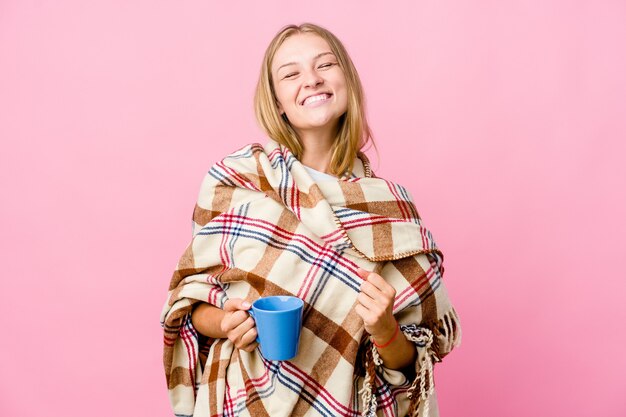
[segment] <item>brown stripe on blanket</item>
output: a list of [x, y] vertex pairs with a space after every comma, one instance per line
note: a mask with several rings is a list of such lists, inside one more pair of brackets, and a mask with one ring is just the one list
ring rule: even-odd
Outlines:
[[[191, 312], [191, 308], [192, 304], [188, 305], [173, 311], [170, 314], [167, 323], [164, 323], [164, 331], [165, 337], [169, 337], [172, 335], [178, 336], [183, 320], [188, 313]], [[175, 337], [170, 339], [175, 341]], [[187, 303], [191, 303], [189, 300]]]
[[269, 191], [273, 191], [273, 188], [269, 182], [264, 172], [262, 164], [260, 162], [259, 158], [261, 154], [260, 152], [256, 152], [254, 155], [256, 162], [257, 175], [255, 179], [255, 183], [259, 189], [267, 194]]
[[366, 199], [361, 186], [357, 183], [353, 183], [341, 181], [339, 181], [339, 185], [343, 194], [345, 201], [345, 207], [365, 212], [370, 212], [369, 208], [369, 204]]
[[182, 279], [187, 276], [198, 273], [201, 270], [195, 271], [195, 264], [193, 250], [193, 246], [189, 244], [182, 255], [178, 262], [176, 270], [173, 274], [170, 284], [169, 290], [172, 290], [177, 287]]
[[[388, 223], [383, 223], [379, 224], [375, 224], [371, 226], [372, 234], [372, 240], [374, 248], [374, 257], [387, 257], [392, 254], [394, 249], [392, 231], [392, 226]], [[339, 183], [346, 202], [346, 207], [364, 212], [373, 213], [371, 204], [379, 204], [379, 202], [367, 202], [364, 192], [360, 184], [339, 181]]]
[[193, 269], [196, 267], [195, 264], [193, 249], [193, 245], [189, 244], [181, 257], [178, 262], [177, 269], [178, 270], [184, 271], [185, 276], [189, 273], [194, 274], [194, 271], [189, 271], [189, 269]]
[[[242, 377], [246, 391], [246, 408], [250, 415], [255, 417], [257, 416], [261, 417], [270, 416], [264, 406], [262, 399], [258, 393], [253, 383], [249, 380], [252, 380], [246, 370], [246, 366], [241, 366]], [[236, 349], [237, 356], [240, 362], [241, 361], [239, 357], [240, 351]], [[212, 413], [211, 415], [217, 415]]]
[[[273, 295], [288, 295], [283, 294], [284, 290], [280, 289], [281, 293], [277, 294], [271, 293], [267, 295], [265, 288], [266, 279], [262, 278], [268, 276], [276, 261], [285, 251], [266, 244], [263, 255], [255, 266], [247, 275], [246, 279], [251, 285], [251, 289], [255, 289], [257, 293], [253, 297], [251, 293], [247, 296], [248, 301], [253, 301], [262, 296]], [[277, 228], [291, 231], [295, 231], [299, 223], [299, 221], [291, 211], [284, 209], [281, 214], [276, 224]], [[283, 240], [281, 237], [276, 240]], [[271, 289], [276, 290], [277, 288]]]
[[[294, 296], [296, 295], [275, 284], [261, 276], [248, 272], [246, 280], [254, 290], [258, 293], [259, 297], [264, 297], [278, 295], [290, 296]], [[257, 299], [248, 299], [251, 303]], [[307, 307], [306, 301], [304, 308], [305, 310]]]
[[260, 161], [260, 157], [263, 153], [262, 148], [252, 147], [253, 154], [256, 162], [257, 175], [246, 174], [246, 178], [250, 180], [263, 192], [269, 197], [283, 205], [284, 203], [279, 194], [269, 182], [264, 172], [263, 167]]
[[[375, 202], [369, 202], [367, 206], [369, 213], [391, 218], [400, 219], [405, 219], [408, 214], [416, 218], [419, 218], [415, 208], [411, 203], [392, 201], [377, 201]], [[363, 211], [358, 204], [354, 204], [346, 207]]]
[[[166, 376], [166, 379], [168, 382], [172, 373], [172, 365], [173, 361], [172, 356], [174, 350], [173, 346], [167, 343], [164, 344], [163, 359], [165, 372]], [[169, 386], [169, 381], [168, 383]]]
[[[179, 274], [178, 278], [176, 276], [178, 272], [174, 272], [175, 279], [173, 278], [170, 283], [170, 288], [169, 290], [172, 291], [172, 292], [169, 299], [168, 300], [168, 304], [171, 306], [176, 302], [182, 298], [179, 295], [182, 290], [183, 290], [184, 286], [185, 285], [177, 285], [179, 283], [183, 280], [183, 276]], [[174, 285], [173, 289], [171, 286]]]
[[[349, 330], [339, 325], [311, 306], [305, 303], [305, 310], [307, 314], [304, 318], [303, 326], [310, 330], [314, 334], [329, 345], [348, 361], [353, 360], [358, 349], [358, 341], [353, 338]], [[346, 319], [347, 324], [352, 322], [350, 318], [351, 312]]]
[[229, 359], [215, 360], [221, 356], [221, 350], [226, 339], [217, 339], [214, 347], [211, 366], [209, 367], [205, 367], [205, 371], [202, 377], [202, 383], [208, 383], [208, 393], [209, 397], [208, 399], [210, 415], [214, 416], [219, 414], [217, 407], [217, 381], [225, 378], [227, 368], [230, 361]]
[[223, 265], [216, 265], [208, 268], [204, 267], [198, 268], [195, 267], [195, 261], [193, 255], [192, 246], [190, 244], [183, 255], [183, 259], [179, 260], [179, 264], [176, 271], [173, 274], [170, 284], [170, 291], [174, 290], [169, 300], [173, 302], [178, 300], [178, 294], [184, 285], [183, 280], [190, 276], [205, 273], [210, 275], [214, 275], [218, 273], [223, 269]]
[[194, 222], [198, 224], [202, 227], [204, 226], [211, 220], [220, 214], [220, 211], [208, 210], [201, 207], [196, 203], [193, 213], [192, 218]]
[[299, 201], [299, 206], [303, 208], [314, 208], [320, 201], [325, 199], [325, 198], [319, 186], [315, 183], [309, 188], [309, 192], [307, 193], [300, 191], [299, 196], [300, 200]]
[[[218, 273], [223, 269], [223, 265], [217, 265], [207, 268], [190, 268], [177, 270], [175, 271], [171, 280], [169, 289], [172, 293], [169, 299], [172, 304], [181, 298], [178, 295], [183, 288], [186, 282], [183, 280], [193, 275], [202, 274], [214, 275]], [[206, 299], [201, 301], [207, 301]]]
[[[303, 417], [310, 408], [310, 405], [308, 401], [312, 400], [305, 400], [301, 394], [295, 404], [291, 412], [290, 417]], [[309, 388], [306, 384], [303, 386], [303, 390], [307, 390]], [[313, 395], [314, 398], [318, 396], [314, 393]], [[311, 373], [312, 378], [316, 377]]]
[[371, 201], [367, 202], [366, 198], [362, 190], [362, 186], [358, 183], [344, 182], [340, 181], [339, 184], [343, 193], [346, 202], [345, 207], [361, 211], [392, 218], [405, 218], [409, 215], [415, 218], [419, 218], [418, 213], [415, 207], [411, 202], [403, 201]]
[[393, 261], [393, 264], [418, 294], [421, 302], [420, 304], [422, 311], [422, 320], [432, 320], [437, 317], [437, 308], [436, 297], [432, 296], [434, 293], [429, 281], [425, 276], [425, 272], [415, 258], [416, 257], [408, 257]]
[[410, 211], [410, 215], [414, 218], [421, 219], [417, 210], [414, 202], [405, 202], [405, 203]]
[[179, 298], [174, 299], [174, 297], [178, 297], [178, 292], [176, 289], [185, 285], [185, 283], [183, 280], [189, 276], [204, 273], [208, 270], [205, 268], [182, 268], [173, 272], [172, 278], [170, 282], [169, 290], [175, 290], [170, 298], [170, 301], [175, 301]]
[[374, 254], [375, 257], [387, 257], [394, 254], [394, 246], [392, 230], [392, 225], [389, 223], [382, 223], [380, 224], [376, 224], [371, 227], [372, 231], [373, 238]]
[[370, 203], [370, 212], [376, 214], [387, 217], [401, 219], [405, 219], [409, 215], [415, 218], [419, 218], [418, 213], [413, 204], [409, 202], [401, 201], [393, 201], [391, 202], [376, 202]]
[[[230, 187], [226, 185], [218, 184], [215, 188], [215, 192], [212, 198], [210, 205], [213, 210], [211, 211], [218, 213], [222, 213], [228, 210], [231, 204], [232, 198], [234, 193], [237, 188], [235, 187]], [[201, 223], [198, 221], [195, 222], [203, 226], [207, 223]], [[202, 199], [202, 195], [199, 199]]]
[[255, 153], [257, 172], [258, 176], [250, 173], [244, 175], [246, 179], [250, 180], [253, 184], [269, 197], [278, 202], [282, 205], [283, 203], [278, 193], [272, 186], [267, 179], [263, 171], [262, 165], [259, 161], [259, 153]]
[[[355, 363], [359, 347], [359, 343], [349, 335], [359, 333], [363, 326], [362, 320], [352, 308], [340, 326], [337, 326], [334, 334], [331, 338], [319, 359], [313, 367], [309, 374], [312, 378], [322, 386], [326, 386], [328, 379], [332, 376], [342, 355], [348, 363]], [[292, 412], [291, 416], [299, 417], [304, 415], [310, 408], [310, 404], [300, 396]], [[317, 392], [312, 392], [313, 396], [317, 396]], [[319, 337], [320, 333], [314, 333]], [[302, 388], [307, 389], [306, 385]]]
[[170, 377], [168, 380], [168, 389], [172, 389], [179, 385], [189, 386], [193, 386], [193, 382], [191, 378], [189, 369], [185, 367], [175, 367], [171, 372]]
[[269, 182], [263, 170], [263, 165], [260, 163], [259, 156], [263, 153], [256, 151], [254, 155], [256, 162], [257, 175], [247, 174], [245, 177], [253, 181], [256, 186], [269, 197], [278, 202], [284, 204], [280, 196], [276, 190], [272, 186]]

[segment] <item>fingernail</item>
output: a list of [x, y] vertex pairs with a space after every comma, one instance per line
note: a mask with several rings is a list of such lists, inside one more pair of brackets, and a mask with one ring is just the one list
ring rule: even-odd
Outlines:
[[248, 308], [252, 305], [249, 302], [245, 301], [242, 304], [242, 305], [244, 308]]

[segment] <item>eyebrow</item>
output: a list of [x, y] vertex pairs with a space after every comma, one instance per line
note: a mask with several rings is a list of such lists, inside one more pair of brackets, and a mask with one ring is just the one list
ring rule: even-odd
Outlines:
[[[322, 56], [329, 54], [334, 55], [332, 52], [328, 51], [329, 52], [323, 52], [317, 55], [312, 59], [315, 60], [321, 57]], [[286, 66], [298, 64], [295, 62], [290, 62], [285, 64], [284, 64], [277, 68], [276, 71], [277, 72], [282, 68]]]

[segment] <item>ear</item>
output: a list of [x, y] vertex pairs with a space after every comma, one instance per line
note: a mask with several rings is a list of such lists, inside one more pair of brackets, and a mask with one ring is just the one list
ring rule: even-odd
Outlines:
[[284, 113], [284, 111], [280, 102], [276, 101], [278, 110], [280, 115], [282, 116]]

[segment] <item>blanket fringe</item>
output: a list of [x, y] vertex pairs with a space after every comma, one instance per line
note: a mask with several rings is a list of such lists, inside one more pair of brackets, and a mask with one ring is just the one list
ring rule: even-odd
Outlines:
[[[424, 347], [424, 353], [419, 360], [419, 370], [416, 377], [407, 392], [407, 395], [411, 402], [407, 416], [416, 417], [420, 416], [419, 410], [422, 403], [423, 405], [423, 416], [428, 416], [430, 411], [430, 405], [429, 400], [434, 391], [434, 370], [433, 363], [439, 360], [436, 353], [432, 350], [434, 338], [433, 333], [430, 329], [413, 325], [407, 326], [400, 326], [407, 339], [415, 343], [417, 346]], [[366, 367], [363, 388], [359, 391], [363, 406], [362, 417], [376, 417], [377, 401], [374, 392], [376, 371], [374, 367], [381, 366], [383, 362], [378, 351], [372, 343], [366, 350]]]
[[[419, 407], [423, 402], [423, 415], [427, 417], [429, 414], [430, 398], [434, 391], [434, 380], [433, 376], [434, 372], [433, 365], [434, 361], [438, 361], [436, 353], [432, 350], [433, 340], [433, 334], [431, 330], [421, 326], [419, 334], [404, 328], [403, 332], [408, 339], [417, 344], [425, 347], [425, 353], [419, 362], [419, 372], [408, 391], [407, 395], [411, 402], [408, 414], [410, 416], [419, 416]], [[416, 393], [417, 388], [419, 383], [419, 391]]]
[[375, 417], [378, 406], [376, 397], [373, 391], [375, 385], [376, 371], [375, 367], [382, 365], [382, 360], [372, 344], [370, 348], [366, 348], [365, 353], [365, 359], [366, 367], [363, 388], [359, 391], [363, 404], [363, 410], [361, 416], [364, 417]]

